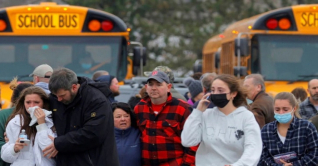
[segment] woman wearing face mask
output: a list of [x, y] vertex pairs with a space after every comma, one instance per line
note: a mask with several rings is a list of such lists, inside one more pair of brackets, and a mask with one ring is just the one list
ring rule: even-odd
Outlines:
[[[200, 144], [196, 154], [196, 166], [229, 166], [242, 166], [240, 165], [252, 166], [257, 165], [262, 151], [262, 144], [259, 127], [252, 113], [243, 106], [246, 105], [246, 93], [241, 87], [238, 79], [231, 75], [219, 75], [214, 80], [211, 87], [211, 94], [206, 94], [199, 103], [197, 109], [194, 109], [193, 111], [186, 121], [181, 136], [182, 144], [187, 147], [195, 146]], [[211, 99], [216, 107], [212, 108], [207, 108]]]
[[[8, 119], [6, 130], [7, 136], [9, 140], [6, 144], [2, 146], [1, 153], [1, 158], [8, 163], [12, 163], [11, 166], [19, 166], [23, 165], [30, 166], [51, 166], [55, 165], [55, 161], [43, 156], [42, 150], [53, 142], [49, 137], [54, 135], [51, 129], [50, 129], [53, 125], [52, 120], [44, 116], [44, 112], [41, 108], [45, 109], [49, 109], [49, 102], [48, 97], [44, 91], [40, 87], [31, 86], [22, 91], [16, 103], [15, 108], [13, 112]], [[30, 112], [28, 111], [29, 107], [39, 106], [40, 108], [35, 109], [34, 114], [37, 119], [37, 125], [29, 126], [31, 119]], [[19, 134], [21, 133], [22, 129], [26, 131], [25, 132], [29, 141], [29, 144], [20, 142]]]
[[[274, 101], [274, 109], [275, 117], [276, 121], [267, 124], [263, 127], [261, 132], [262, 136], [263, 144], [263, 151], [258, 166], [276, 165], [293, 166], [291, 165], [308, 166], [316, 166], [318, 162], [318, 136], [317, 131], [313, 124], [306, 120], [299, 119], [298, 109], [298, 105], [297, 100], [292, 93], [286, 92], [281, 92], [275, 96]], [[287, 161], [286, 158], [291, 158]]]

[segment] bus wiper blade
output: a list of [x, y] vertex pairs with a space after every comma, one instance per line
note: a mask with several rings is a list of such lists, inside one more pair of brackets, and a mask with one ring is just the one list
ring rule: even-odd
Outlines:
[[23, 78], [25, 78], [29, 77], [29, 74], [25, 75], [18, 75], [17, 78], [19, 80]]
[[305, 81], [303, 79], [305, 78], [318, 77], [318, 74], [312, 74], [310, 75], [300, 75], [296, 76], [300, 78], [299, 79], [293, 80], [288, 82], [288, 84], [291, 84], [298, 81]]
[[306, 77], [304, 78], [309, 77], [318, 77], [318, 74], [313, 74], [309, 75], [298, 75], [298, 77], [304, 77], [302, 78]]

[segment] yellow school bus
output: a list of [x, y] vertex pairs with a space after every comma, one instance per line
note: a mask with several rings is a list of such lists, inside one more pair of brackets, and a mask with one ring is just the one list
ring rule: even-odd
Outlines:
[[294, 88], [299, 87], [307, 88], [307, 82], [311, 79], [318, 78], [318, 54], [318, 4], [311, 5], [300, 5], [282, 8], [264, 13], [236, 22], [231, 25], [222, 33], [209, 39], [205, 44], [203, 48], [203, 63], [202, 68], [203, 72], [211, 72], [233, 74], [243, 78], [246, 74], [259, 73], [263, 75], [266, 81], [266, 91], [275, 96], [278, 92], [285, 91], [291, 92]]
[[29, 76], [38, 65], [45, 64], [49, 64], [52, 68], [65, 67], [69, 68], [76, 72], [79, 76], [86, 76], [91, 78], [93, 73], [98, 70], [106, 70], [112, 75], [116, 76], [118, 80], [122, 80], [127, 76], [131, 77], [131, 69], [127, 69], [127, 65], [132, 68], [132, 64], [128, 65], [129, 61], [127, 51], [127, 46], [129, 42], [129, 29], [123, 21], [115, 15], [102, 11], [84, 7], [64, 5], [58, 5], [55, 3], [48, 2], [35, 5], [14, 6], [0, 9], [0, 75], [1, 97], [3, 108], [8, 107], [12, 92], [7, 85], [16, 75], [20, 80], [33, 81]]

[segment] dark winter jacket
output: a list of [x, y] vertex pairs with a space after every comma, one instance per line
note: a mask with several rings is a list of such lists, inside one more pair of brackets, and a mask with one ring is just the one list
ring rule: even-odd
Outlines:
[[116, 140], [117, 148], [120, 164], [120, 166], [141, 166], [141, 146], [140, 133], [139, 129], [131, 127], [129, 129], [123, 130], [115, 128], [115, 136]]
[[114, 123], [112, 111], [110, 103], [107, 98], [110, 93], [109, 87], [102, 83], [97, 83], [87, 78], [79, 77], [79, 81], [80, 87], [76, 96], [70, 104], [66, 105], [60, 102], [58, 102], [56, 96], [50, 94], [50, 102], [51, 110], [53, 110], [53, 119], [57, 132], [57, 136], [54, 141], [54, 145], [58, 152], [56, 159], [57, 163], [57, 166], [119, 166], [114, 134]]

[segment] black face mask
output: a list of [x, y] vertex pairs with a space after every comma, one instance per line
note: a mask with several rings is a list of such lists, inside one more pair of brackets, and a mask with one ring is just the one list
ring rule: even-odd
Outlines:
[[212, 94], [211, 93], [210, 98], [214, 105], [220, 108], [221, 108], [225, 107], [228, 103], [229, 101], [226, 96], [226, 93], [222, 94]]

